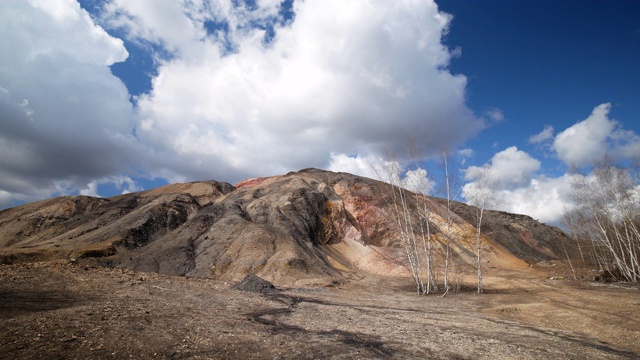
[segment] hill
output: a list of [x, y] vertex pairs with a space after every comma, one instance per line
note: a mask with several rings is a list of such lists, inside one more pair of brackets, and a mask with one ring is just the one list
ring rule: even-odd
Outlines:
[[[245, 180], [236, 185], [215, 181], [206, 181], [168, 185], [147, 191], [127, 194], [106, 199], [83, 196], [59, 197], [0, 211], [0, 262], [8, 263], [62, 259], [141, 271], [238, 281], [248, 274], [255, 274], [278, 285], [330, 284], [360, 272], [390, 275], [406, 275], [406, 255], [393, 219], [389, 184], [345, 173], [336, 173], [314, 169], [305, 170], [280, 176]], [[572, 242], [560, 229], [539, 223], [528, 216], [489, 211], [484, 222], [486, 248], [484, 258], [488, 267], [523, 268], [532, 263], [565, 257], [560, 244]], [[459, 270], [474, 266], [473, 243], [475, 238], [472, 207], [456, 203], [453, 221], [457, 235], [451, 244]], [[447, 205], [440, 199], [427, 197], [426, 201], [431, 212], [437, 250], [444, 241], [438, 229], [443, 223]], [[442, 260], [436, 255], [436, 265]]]

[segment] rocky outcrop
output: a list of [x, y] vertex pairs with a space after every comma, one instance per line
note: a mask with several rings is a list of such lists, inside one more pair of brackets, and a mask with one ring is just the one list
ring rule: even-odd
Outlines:
[[253, 274], [249, 274], [241, 281], [235, 284], [232, 288], [237, 290], [250, 292], [267, 293], [273, 293], [279, 290], [271, 283]]
[[[59, 258], [137, 270], [200, 277], [208, 277], [237, 282], [250, 273], [279, 285], [312, 284], [330, 284], [358, 271], [386, 274], [404, 274], [405, 255], [392, 215], [388, 184], [349, 174], [307, 169], [286, 175], [245, 180], [236, 186], [214, 181], [169, 185], [148, 191], [103, 199], [81, 196], [56, 198], [0, 211], [0, 261], [7, 262], [43, 260]], [[487, 215], [487, 259], [495, 266], [521, 266], [525, 262], [557, 258], [559, 254], [558, 239], [568, 240], [560, 230], [538, 223], [527, 217], [490, 211]], [[471, 207], [459, 206], [453, 222], [458, 235], [451, 243], [460, 264], [473, 264], [474, 230]], [[444, 241], [437, 229], [442, 226], [445, 207], [440, 200], [427, 197], [437, 248]]]

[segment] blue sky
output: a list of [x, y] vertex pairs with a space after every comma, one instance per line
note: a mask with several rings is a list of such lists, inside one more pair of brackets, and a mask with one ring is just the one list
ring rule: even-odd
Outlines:
[[[475, 1], [438, 1], [441, 10], [455, 15], [445, 42], [452, 47], [460, 46], [463, 54], [451, 63], [451, 71], [465, 74], [469, 78], [467, 105], [478, 113], [493, 107], [499, 108], [504, 114], [506, 122], [483, 131], [483, 135], [469, 141], [468, 145], [481, 153], [481, 148], [494, 141], [501, 147], [513, 145], [539, 155], [536, 148], [527, 142], [529, 136], [542, 130], [542, 125], [552, 125], [557, 130], [563, 130], [586, 118], [595, 106], [609, 101], [612, 105], [611, 116], [621, 122], [626, 129], [638, 131], [640, 127], [640, 69], [637, 65], [640, 58], [640, 6], [637, 1], [587, 1], [565, 0], [511, 1], [507, 0]], [[564, 169], [546, 168], [555, 173]], [[493, 156], [492, 151], [488, 149], [485, 156]]]
[[436, 160], [441, 149], [449, 150], [463, 180], [463, 195], [472, 188], [474, 175], [488, 171], [499, 175], [498, 209], [530, 215], [548, 223], [557, 223], [564, 209], [571, 209], [569, 165], [588, 170], [591, 163], [606, 155], [622, 162], [640, 151], [640, 6], [637, 1], [507, 1], [419, 1], [263, 0], [259, 1], [87, 0], [11, 0], [0, 3], [6, 19], [1, 25], [0, 90], [0, 209], [61, 194], [108, 196], [174, 182], [214, 179], [233, 183], [248, 177], [275, 175], [311, 166], [375, 177], [371, 164], [379, 163], [389, 149], [401, 155], [407, 142], [414, 141], [428, 158], [423, 170], [400, 174], [409, 185], [427, 175], [434, 194], [438, 176]]

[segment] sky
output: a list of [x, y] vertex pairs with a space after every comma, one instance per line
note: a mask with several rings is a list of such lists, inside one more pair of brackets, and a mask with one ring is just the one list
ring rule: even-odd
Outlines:
[[545, 223], [558, 224], [564, 211], [572, 208], [570, 168], [586, 171], [604, 156], [623, 162], [640, 153], [640, 11], [640, 2], [633, 0], [483, 0], [357, 0], [215, 0], [7, 0], [1, 1], [0, 51], [0, 209], [59, 195], [111, 196], [177, 182], [213, 179], [235, 183], [245, 178], [275, 175], [312, 167], [376, 177], [371, 165], [384, 163], [393, 152], [399, 161], [408, 160], [407, 144], [414, 144], [425, 161], [397, 174], [407, 184], [427, 184], [423, 190], [437, 196], [439, 154], [446, 150], [461, 181], [461, 200], [467, 200], [480, 174], [491, 173], [498, 177], [494, 208], [529, 215]]

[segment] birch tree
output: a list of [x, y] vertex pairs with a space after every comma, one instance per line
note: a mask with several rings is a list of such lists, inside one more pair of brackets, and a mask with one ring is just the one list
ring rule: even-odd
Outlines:
[[449, 279], [450, 267], [452, 259], [451, 243], [453, 235], [455, 236], [453, 229], [453, 221], [454, 207], [462, 189], [459, 185], [459, 178], [456, 171], [451, 167], [451, 154], [447, 151], [440, 151], [439, 166], [441, 170], [442, 176], [439, 193], [446, 201], [445, 227], [441, 230], [444, 236], [444, 283], [445, 293], [450, 289]]
[[[432, 244], [432, 235], [430, 219], [430, 212], [427, 202], [427, 196], [430, 186], [426, 171], [418, 167], [418, 161], [413, 161], [414, 169], [409, 169], [400, 162], [397, 157], [387, 154], [386, 160], [374, 167], [375, 172], [380, 179], [388, 183], [390, 188], [388, 206], [397, 229], [407, 257], [409, 269], [415, 283], [417, 294], [422, 295], [437, 291], [433, 269]], [[424, 274], [425, 270], [427, 276], [425, 284]], [[409, 184], [407, 180], [413, 180]], [[404, 180], [401, 175], [405, 175]], [[408, 174], [414, 175], [409, 177]]]
[[499, 186], [499, 178], [495, 172], [485, 167], [480, 170], [471, 176], [472, 182], [465, 186], [464, 195], [470, 205], [475, 206], [475, 225], [476, 229], [475, 233], [476, 247], [477, 283], [477, 291], [479, 294], [483, 292], [482, 271], [482, 226], [486, 209], [495, 207], [496, 203], [495, 198], [495, 194]]
[[397, 228], [399, 236], [404, 247], [408, 263], [408, 268], [413, 278], [416, 288], [417, 293], [420, 295], [424, 293], [424, 285], [420, 260], [418, 243], [416, 240], [413, 227], [412, 214], [409, 207], [408, 196], [408, 192], [403, 187], [400, 180], [400, 175], [402, 172], [402, 168], [396, 157], [387, 153], [386, 159], [381, 162], [378, 166], [374, 166], [374, 170], [379, 178], [389, 184], [390, 190], [389, 194], [391, 199], [387, 201], [388, 207], [391, 211], [392, 218]]
[[640, 278], [640, 168], [636, 162], [628, 166], [616, 166], [607, 161], [597, 165], [589, 176], [581, 175], [576, 175], [572, 184], [573, 196], [577, 208], [565, 217], [569, 226], [578, 236], [591, 242], [593, 254], [601, 268], [614, 276], [620, 275], [628, 282], [638, 282]]

